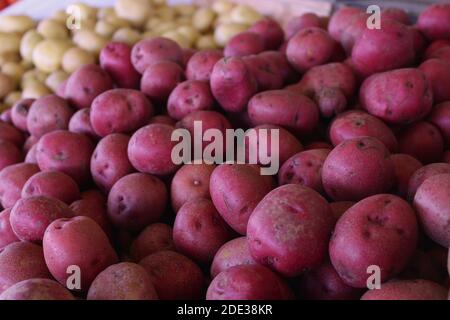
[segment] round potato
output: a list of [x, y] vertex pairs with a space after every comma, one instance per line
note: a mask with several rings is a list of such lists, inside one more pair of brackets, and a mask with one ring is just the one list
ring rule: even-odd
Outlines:
[[62, 23], [59, 21], [52, 19], [45, 19], [47, 20], [43, 20], [38, 24], [37, 29], [37, 31], [43, 38], [48, 39], [67, 39], [69, 36], [69, 31], [64, 23]]
[[34, 279], [28, 279], [17, 283], [10, 287], [1, 294], [0, 295], [0, 300], [21, 300], [19, 301], [28, 300], [75, 300], [74, 296], [64, 287], [57, 282], [53, 280], [48, 279], [32, 278]]
[[134, 261], [139, 262], [144, 258], [154, 253], [161, 251], [171, 251], [175, 250], [175, 246], [173, 242], [173, 234], [171, 226], [161, 223], [156, 223], [148, 226], [138, 235], [131, 245], [130, 250], [130, 254]]
[[74, 72], [84, 65], [93, 64], [96, 62], [95, 56], [91, 53], [83, 49], [76, 47], [74, 47], [67, 50], [64, 54], [62, 61], [62, 67], [64, 71], [70, 74]]
[[65, 52], [71, 47], [70, 43], [62, 40], [52, 39], [45, 39], [37, 44], [33, 51], [32, 58], [33, 62], [38, 69], [44, 72], [49, 73], [53, 72], [59, 69], [61, 66]]
[[11, 33], [17, 33], [22, 34], [36, 26], [36, 22], [30, 17], [25, 15], [2, 15], [0, 18], [0, 32]]
[[34, 49], [37, 45], [39, 43], [45, 39], [35, 30], [28, 30], [21, 39], [20, 50], [21, 57], [27, 61], [32, 61], [32, 56]]
[[419, 279], [417, 280], [401, 280], [393, 281], [383, 284], [380, 290], [372, 290], [368, 291], [362, 296], [361, 300], [438, 300], [447, 300], [448, 293], [446, 288], [436, 283], [426, 280]]
[[6, 167], [0, 171], [0, 202], [3, 208], [10, 208], [14, 206], [17, 201], [21, 198], [21, 191], [24, 185], [30, 177], [39, 172], [39, 168], [36, 164], [22, 163], [18, 163]]
[[1, 149], [0, 158], [0, 170], [4, 169], [6, 167], [14, 164], [19, 163], [23, 160], [23, 155], [21, 151], [17, 146], [10, 142], [5, 140], [0, 140], [0, 151]]
[[6, 209], [1, 212], [0, 213], [0, 250], [2, 250], [8, 245], [15, 242], [19, 242], [20, 241], [17, 237], [12, 229], [10, 222], [10, 217], [11, 209]]

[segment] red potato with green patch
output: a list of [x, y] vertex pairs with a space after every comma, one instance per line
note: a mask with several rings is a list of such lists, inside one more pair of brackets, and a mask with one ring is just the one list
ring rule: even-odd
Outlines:
[[394, 186], [394, 166], [389, 157], [389, 153], [386, 147], [378, 139], [370, 137], [360, 137], [344, 141], [333, 149], [326, 159], [322, 169], [322, 183], [327, 194], [335, 201], [358, 201], [369, 196], [389, 191]]
[[242, 32], [234, 36], [229, 40], [224, 49], [224, 57], [242, 57], [246, 56], [260, 53], [265, 50], [265, 42], [263, 37], [258, 33], [250, 31], [245, 31], [247, 32]]
[[[326, 200], [315, 191], [297, 184], [288, 184], [273, 190], [262, 199], [253, 211], [248, 222], [247, 233], [251, 255], [257, 262], [268, 266], [280, 274], [289, 277], [293, 277], [299, 275], [308, 269], [316, 267], [321, 264], [326, 255], [328, 243], [334, 223], [334, 219], [330, 208]], [[298, 230], [308, 230], [307, 234]]]
[[203, 296], [204, 286], [204, 278], [201, 269], [193, 262], [188, 258], [180, 254], [173, 251], [161, 251], [152, 254], [141, 260], [139, 264], [147, 271], [155, 288], [159, 298], [162, 300], [195, 300], [199, 299]]
[[435, 106], [434, 107], [428, 119], [428, 121], [435, 125], [440, 131], [444, 139], [449, 146], [450, 144], [450, 102], [445, 102]]
[[6, 246], [0, 253], [0, 294], [8, 288], [17, 283], [24, 280], [36, 278], [44, 278], [49, 279], [51, 276], [45, 262], [42, 247], [36, 244], [28, 242], [15, 242]]
[[70, 76], [64, 88], [64, 95], [71, 105], [78, 109], [89, 108], [96, 97], [100, 94], [113, 88], [113, 84], [109, 76], [100, 66], [89, 64], [81, 67]]
[[255, 165], [239, 164], [222, 164], [215, 168], [211, 175], [209, 187], [212, 200], [220, 215], [228, 224], [232, 228], [237, 232], [241, 234], [246, 234], [248, 220], [251, 214], [254, 209], [264, 196], [270, 192], [274, 186], [274, 183], [271, 176], [264, 176], [260, 174], [260, 167]]
[[9, 123], [1, 121], [0, 122], [0, 140], [2, 140], [10, 142], [20, 148], [22, 147], [25, 141], [25, 138], [22, 132]]
[[1, 149], [0, 158], [0, 171], [6, 167], [15, 164], [19, 163], [23, 161], [23, 155], [20, 149], [10, 142], [5, 140], [0, 140], [0, 151]]
[[189, 60], [186, 66], [186, 78], [189, 80], [207, 81], [208, 82], [210, 81], [210, 77], [215, 64], [221, 59], [223, 58], [223, 54], [221, 50], [202, 50], [195, 53]]
[[396, 186], [393, 192], [406, 200], [408, 193], [408, 189], [410, 182], [411, 178], [415, 173], [418, 170], [423, 166], [421, 162], [415, 158], [409, 155], [405, 154], [392, 154], [390, 158], [394, 166], [394, 170], [396, 181]]
[[437, 3], [429, 6], [423, 11], [420, 13], [417, 24], [419, 29], [431, 40], [438, 40], [442, 39], [446, 40], [450, 40], [450, 5], [446, 3]]
[[45, 261], [53, 277], [60, 283], [65, 285], [70, 274], [66, 272], [68, 267], [74, 265], [79, 266], [81, 273], [81, 291], [86, 292], [92, 282], [99, 273], [109, 266], [117, 262], [118, 258], [107, 237], [98, 224], [88, 217], [83, 217], [79, 216], [68, 219], [60, 219], [56, 220], [49, 225], [45, 232], [43, 240], [43, 248]]
[[96, 141], [100, 138], [95, 132], [92, 126], [90, 118], [91, 108], [84, 108], [74, 113], [69, 122], [68, 131], [72, 132], [85, 135], [89, 137], [94, 141]]
[[94, 181], [99, 188], [105, 192], [109, 192], [115, 183], [121, 178], [133, 172], [134, 170], [128, 158], [127, 151], [130, 137], [124, 134], [115, 133], [107, 136], [98, 142], [91, 159], [90, 166], [91, 173]]
[[446, 163], [433, 163], [424, 166], [415, 171], [411, 177], [409, 181], [408, 190], [408, 200], [412, 202], [418, 189], [423, 182], [430, 177], [440, 174], [450, 174], [450, 164]]
[[87, 296], [87, 300], [159, 300], [155, 289], [148, 274], [144, 268], [137, 264], [128, 262], [123, 262], [110, 266], [97, 275], [97, 276], [90, 286]]
[[173, 231], [171, 226], [163, 223], [155, 223], [150, 225], [149, 225], [143, 230], [139, 234], [134, 240], [131, 245], [130, 250], [131, 257], [134, 261], [138, 262], [147, 256], [160, 251], [175, 251], [175, 246], [173, 242]]
[[0, 250], [1, 250], [11, 243], [18, 242], [20, 241], [15, 234], [11, 226], [10, 221], [10, 217], [11, 209], [6, 209], [1, 212], [0, 213]]
[[37, 144], [36, 158], [40, 169], [44, 171], [49, 170], [53, 170], [60, 171], [68, 175], [76, 181], [80, 185], [87, 183], [90, 179], [90, 161], [94, 148], [92, 141], [85, 135], [73, 133], [68, 131], [58, 130], [46, 134], [41, 138]]
[[67, 289], [57, 282], [49, 279], [34, 278], [32, 279], [28, 279], [17, 283], [10, 287], [1, 294], [0, 295], [0, 300], [18, 300], [22, 301], [27, 300], [53, 300], [51, 301], [60, 300], [75, 300], [75, 298]]
[[35, 99], [22, 99], [17, 102], [11, 107], [11, 120], [15, 127], [23, 131], [24, 132], [28, 132], [27, 121], [28, 114], [31, 106], [34, 103]]
[[429, 59], [420, 65], [419, 68], [425, 75], [431, 84], [431, 86], [433, 93], [434, 102], [439, 103], [444, 102], [450, 100], [450, 93], [449, 88], [450, 84], [450, 63], [446, 61], [437, 59]]
[[13, 207], [16, 202], [21, 198], [21, 192], [24, 186], [28, 179], [39, 171], [39, 167], [35, 164], [23, 163], [18, 163], [6, 167], [0, 171], [0, 202], [3, 208], [9, 208]]
[[305, 14], [291, 18], [287, 23], [285, 29], [286, 39], [290, 39], [298, 32], [302, 30], [307, 28], [314, 27], [321, 28], [323, 24], [321, 18], [314, 13], [305, 13]]
[[421, 279], [413, 280], [396, 280], [383, 284], [379, 290], [369, 290], [362, 296], [361, 300], [438, 300], [447, 300], [448, 290], [444, 287], [434, 282]]
[[450, 247], [450, 205], [448, 200], [450, 196], [450, 174], [439, 174], [428, 178], [420, 185], [414, 197], [414, 205], [426, 234], [435, 242], [445, 247]]
[[263, 91], [281, 89], [284, 81], [283, 76], [282, 70], [280, 70], [280, 66], [277, 66], [274, 61], [269, 60], [259, 53], [258, 55], [252, 55], [246, 56], [242, 58], [247, 67], [256, 80], [257, 84], [257, 89], [259, 92]]
[[284, 41], [284, 32], [282, 28], [279, 23], [274, 20], [270, 18], [264, 18], [259, 20], [252, 25], [249, 29], [249, 31], [259, 34], [263, 38], [264, 46], [264, 50], [277, 50], [281, 46]]

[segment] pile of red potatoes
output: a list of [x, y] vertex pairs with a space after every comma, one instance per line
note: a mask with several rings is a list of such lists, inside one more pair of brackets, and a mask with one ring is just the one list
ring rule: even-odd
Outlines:
[[[369, 15], [359, 9], [343, 6], [327, 22], [312, 13], [294, 18], [284, 29], [268, 17], [232, 38], [223, 50], [183, 50], [175, 41], [159, 37], [142, 40], [133, 46], [113, 41], [102, 49], [98, 65], [85, 65], [72, 74], [54, 95], [22, 100], [1, 115], [0, 130], [0, 266], [0, 299], [370, 299], [447, 299], [449, 290], [450, 194], [450, 4], [435, 4], [422, 11], [415, 25], [401, 8], [382, 10], [380, 30], [366, 27]], [[178, 127], [192, 132], [194, 121], [201, 121], [204, 129], [279, 129], [281, 168], [276, 176], [263, 176], [256, 164], [173, 164], [171, 133]], [[371, 279], [382, 284], [377, 289], [369, 289]]]

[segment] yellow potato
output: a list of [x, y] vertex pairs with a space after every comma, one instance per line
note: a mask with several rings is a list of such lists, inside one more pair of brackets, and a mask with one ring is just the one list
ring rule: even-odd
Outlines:
[[87, 20], [82, 20], [80, 24], [80, 29], [76, 29], [72, 31], [77, 32], [81, 30], [90, 30], [90, 31], [95, 29], [95, 26], [97, 21], [94, 19], [85, 19]]
[[95, 27], [95, 32], [101, 36], [107, 38], [111, 38], [114, 33], [117, 29], [117, 27], [110, 23], [104, 20], [98, 20]]
[[12, 106], [21, 99], [22, 95], [23, 94], [19, 91], [14, 91], [10, 93], [5, 97], [4, 102], [7, 106], [11, 107]]
[[0, 73], [0, 100], [3, 100], [5, 97], [16, 89], [15, 83], [13, 79], [9, 76], [3, 73]]
[[152, 31], [147, 31], [142, 34], [142, 39], [146, 39], [153, 38], [158, 36], [159, 35]]
[[203, 35], [201, 36], [197, 39], [195, 47], [200, 50], [207, 49], [215, 49], [218, 47], [214, 39], [214, 35], [210, 34], [208, 35]]
[[14, 52], [6, 52], [4, 53], [0, 53], [0, 66], [1, 66], [9, 62], [20, 62], [21, 60], [20, 55]]
[[231, 11], [235, 5], [233, 3], [223, 0], [217, 0], [219, 1], [215, 1], [212, 5], [212, 10], [218, 14], [223, 14]]
[[231, 38], [237, 34], [242, 32], [248, 29], [248, 26], [244, 24], [234, 23], [230, 23], [228, 24], [223, 24], [219, 26], [215, 29], [214, 36], [215, 42], [220, 46], [225, 46]]
[[65, 10], [57, 10], [57, 11], [53, 13], [50, 17], [50, 19], [57, 21], [65, 25], [67, 21], [68, 15]]
[[6, 63], [2, 66], [1, 71], [3, 74], [7, 75], [13, 79], [16, 84], [19, 84], [21, 79], [23, 75], [26, 71], [26, 68], [19, 62], [10, 62]]
[[263, 18], [263, 16], [257, 11], [251, 7], [246, 5], [238, 5], [232, 9], [230, 13], [231, 18], [232, 22], [250, 25]]
[[21, 40], [20, 49], [20, 53], [22, 58], [27, 61], [32, 61], [32, 53], [37, 44], [41, 42], [44, 38], [35, 30], [28, 30], [24, 35]]
[[131, 25], [128, 21], [117, 16], [118, 15], [114, 12], [112, 12], [105, 17], [104, 20], [117, 28], [128, 27], [132, 26]]
[[68, 79], [69, 75], [65, 71], [59, 70], [57, 70], [49, 75], [45, 81], [45, 85], [54, 92], [56, 92], [59, 87], [64, 81]]
[[181, 16], [177, 18], [175, 20], [179, 27], [180, 26], [187, 25], [191, 25], [192, 23], [192, 17], [188, 16]]
[[119, 28], [114, 34], [112, 38], [114, 41], [123, 42], [128, 44], [131, 46], [140, 41], [141, 40], [141, 36], [140, 32], [134, 29], [130, 28]]
[[65, 24], [63, 24], [57, 20], [47, 19], [48, 20], [43, 20], [38, 24], [37, 29], [38, 32], [42, 37], [52, 39], [67, 39], [69, 35], [69, 31]]
[[70, 48], [71, 44], [67, 41], [52, 39], [46, 39], [41, 42], [37, 45], [33, 51], [32, 56], [33, 62], [38, 69], [44, 72], [49, 73], [59, 69], [61, 66], [63, 56], [66, 51]]
[[106, 19], [109, 15], [111, 15], [115, 14], [114, 9], [115, 8], [109, 7], [102, 7], [101, 9], [100, 7], [97, 13], [97, 19], [102, 20], [102, 19]]
[[6, 33], [0, 32], [0, 54], [7, 52], [11, 52], [18, 53], [20, 52], [20, 48], [21, 38], [20, 34], [16, 33]]
[[135, 26], [143, 26], [150, 14], [152, 8], [152, 4], [150, 0], [116, 0], [115, 5], [115, 11], [118, 17], [125, 19], [131, 22]]
[[31, 82], [23, 89], [22, 94], [22, 98], [25, 99], [37, 99], [43, 96], [48, 95], [52, 93], [50, 89], [45, 86], [42, 82], [34, 81], [36, 82]]
[[22, 34], [31, 29], [35, 27], [36, 23], [34, 20], [27, 16], [22, 15], [10, 16], [5, 15], [0, 17], [0, 32], [9, 33], [18, 33]]
[[156, 26], [152, 31], [160, 35], [164, 34], [166, 32], [175, 30], [177, 28], [177, 24], [175, 22], [171, 21], [165, 21], [167, 22], [163, 22]]
[[82, 21], [87, 20], [96, 20], [97, 14], [98, 9], [92, 6], [90, 6], [84, 3], [79, 2], [72, 5], [72, 6], [76, 7], [80, 14], [80, 17]]
[[154, 17], [147, 21], [145, 26], [145, 30], [151, 30], [155, 29], [158, 25], [162, 23], [162, 20], [160, 18]]
[[32, 69], [24, 73], [21, 80], [21, 87], [24, 88], [28, 86], [31, 83], [37, 82], [44, 83], [48, 76], [48, 74], [37, 69]]
[[178, 32], [173, 30], [172, 31], [168, 31], [162, 34], [162, 36], [172, 40], [176, 42], [183, 48], [190, 48], [191, 46], [189, 40], [184, 36]]
[[176, 12], [172, 7], [164, 6], [154, 10], [154, 15], [164, 21], [171, 20], [175, 19], [177, 13]]
[[178, 15], [187, 16], [192, 16], [195, 12], [197, 8], [195, 5], [189, 4], [178, 4], [171, 7], [176, 11], [176, 12]]
[[153, 5], [158, 6], [163, 6], [167, 5], [167, 1], [165, 0], [152, 0]]
[[184, 25], [177, 28], [176, 31], [187, 39], [191, 48], [193, 44], [194, 44], [199, 37], [200, 35], [198, 31], [193, 27], [188, 25]]
[[194, 14], [192, 18], [192, 25], [198, 30], [202, 32], [203, 32], [211, 28], [213, 24], [216, 17], [215, 13], [212, 9], [208, 8], [199, 8]]
[[92, 64], [96, 63], [96, 59], [93, 54], [81, 48], [77, 47], [72, 47], [65, 52], [62, 61], [62, 67], [64, 71], [70, 74], [72, 73], [82, 66], [88, 64]]
[[76, 32], [73, 38], [74, 43], [81, 48], [96, 55], [98, 55], [103, 47], [108, 43], [108, 39], [99, 35], [93, 30], [89, 30], [80, 30]]

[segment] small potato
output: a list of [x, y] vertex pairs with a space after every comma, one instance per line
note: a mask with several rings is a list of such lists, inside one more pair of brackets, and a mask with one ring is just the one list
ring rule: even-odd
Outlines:
[[58, 39], [63, 40], [68, 38], [69, 36], [69, 31], [64, 23], [51, 19], [45, 19], [47, 20], [43, 20], [38, 24], [37, 29], [37, 31], [43, 38], [48, 39]]
[[108, 193], [116, 182], [123, 177], [133, 172], [133, 168], [127, 157], [127, 152], [128, 144], [130, 137], [123, 134], [119, 134], [111, 134], [99, 141], [91, 159], [91, 173], [94, 181], [100, 189], [107, 193]]
[[50, 17], [50, 18], [61, 23], [64, 23], [64, 25], [67, 21], [68, 15], [65, 10], [56, 10]]
[[196, 42], [195, 47], [196, 48], [200, 50], [212, 49], [216, 49], [218, 47], [215, 41], [214, 36], [215, 35], [210, 34], [206, 35], [200, 35]]
[[22, 88], [26, 88], [27, 87], [37, 83], [43, 84], [46, 80], [48, 76], [48, 74], [40, 70], [36, 69], [31, 69], [29, 70], [23, 74], [21, 84]]
[[282, 78], [285, 84], [290, 83], [297, 81], [297, 76], [293, 69], [290, 65], [285, 55], [278, 51], [266, 51], [258, 55], [258, 56], [266, 61], [266, 65], [270, 66], [268, 70], [277, 75], [281, 75]]
[[30, 177], [23, 187], [21, 195], [22, 199], [40, 196], [57, 199], [69, 205], [80, 198], [80, 192], [77, 184], [70, 176], [58, 171], [46, 171], [44, 172], [40, 172]]
[[89, 164], [94, 148], [93, 144], [87, 136], [62, 130], [58, 130], [46, 134], [42, 136], [37, 145], [37, 152], [36, 157], [40, 170], [55, 170], [60, 171], [70, 176], [80, 185], [89, 181], [90, 175]]
[[45, 96], [49, 95], [52, 93], [50, 89], [47, 86], [40, 82], [30, 82], [30, 83], [26, 85], [23, 89], [22, 94], [22, 98], [27, 99], [38, 99]]
[[[298, 32], [304, 29], [315, 27], [319, 28], [322, 27], [322, 22], [319, 16], [314, 13], [305, 13], [305, 14], [291, 18], [287, 23], [285, 28], [286, 34], [286, 39], [290, 39]], [[332, 19], [335, 18], [333, 14]], [[331, 32], [329, 33], [333, 36]], [[340, 10], [336, 11], [339, 12]]]
[[223, 14], [231, 11], [235, 5], [232, 3], [226, 0], [217, 0], [212, 3], [212, 10], [218, 14]]
[[198, 31], [193, 27], [189, 25], [182, 25], [175, 30], [189, 41], [189, 46], [192, 46], [196, 41], [200, 35]]
[[95, 55], [98, 55], [104, 46], [108, 43], [108, 39], [98, 34], [93, 30], [89, 29], [83, 29], [76, 32], [73, 38], [74, 43], [79, 47]]
[[410, 183], [411, 178], [417, 170], [418, 170], [422, 167], [422, 163], [415, 158], [409, 155], [405, 154], [394, 154], [389, 157], [393, 163], [396, 180], [396, 187], [394, 193], [406, 199], [408, 192], [408, 187]]
[[45, 134], [57, 130], [67, 130], [70, 119], [74, 112], [66, 100], [55, 95], [46, 95], [46, 96], [39, 98], [32, 103], [27, 115], [27, 128], [30, 133], [36, 137], [39, 138]]
[[2, 100], [9, 94], [14, 91], [16, 86], [15, 82], [13, 78], [5, 74], [0, 72], [0, 100]]
[[220, 25], [215, 29], [214, 34], [214, 39], [218, 46], [223, 47], [228, 43], [231, 38], [238, 34], [247, 30], [247, 25], [239, 23], [225, 23]]
[[19, 53], [20, 51], [21, 37], [19, 34], [13, 33], [4, 33], [0, 32], [0, 43], [2, 43], [2, 46], [0, 46], [0, 54], [11, 53]]
[[[62, 83], [67, 80], [69, 76], [66, 72], [61, 70], [57, 70], [57, 71], [51, 73], [47, 78], [44, 84], [54, 92], [56, 92], [61, 84]], [[63, 64], [64, 62], [64, 57], [63, 59]]]
[[1, 152], [0, 157], [0, 170], [1, 170], [8, 166], [22, 162], [23, 158], [22, 152], [21, 151], [17, 146], [10, 142], [5, 140], [0, 140], [0, 148]]
[[170, 61], [160, 61], [152, 64], [146, 69], [142, 76], [140, 90], [153, 101], [162, 102], [166, 101], [169, 97], [169, 96], [176, 86], [184, 80], [184, 70], [177, 64]]
[[192, 24], [194, 28], [201, 32], [205, 32], [211, 28], [216, 17], [215, 13], [212, 9], [208, 8], [200, 8], [195, 11], [195, 12], [192, 18]]
[[112, 37], [112, 40], [118, 42], [122, 42], [127, 44], [131, 46], [135, 44], [141, 40], [141, 35], [139, 31], [135, 29], [129, 28], [118, 28], [114, 33]]
[[156, 289], [158, 296], [161, 300], [189, 300], [200, 299], [203, 294], [204, 280], [202, 271], [196, 264], [186, 257], [178, 253], [171, 251], [161, 251], [152, 254], [141, 260], [139, 264], [146, 269]]
[[77, 47], [72, 47], [65, 52], [62, 59], [62, 67], [64, 71], [70, 74], [74, 72], [84, 65], [93, 64], [97, 61], [94, 55], [87, 51]]
[[0, 300], [41, 300], [39, 301], [48, 300], [75, 300], [72, 294], [64, 287], [57, 282], [53, 280], [48, 279], [32, 278], [34, 279], [28, 279], [17, 283], [10, 287], [6, 290], [0, 295]]
[[446, 61], [438, 59], [428, 59], [418, 67], [425, 75], [429, 82], [430, 82], [433, 94], [433, 99], [435, 104], [443, 102], [450, 100], [449, 81], [450, 83], [450, 64]]
[[255, 78], [257, 83], [258, 90], [259, 92], [273, 90], [282, 89], [284, 81], [283, 77], [284, 75], [278, 64], [278, 62], [271, 59], [272, 57], [269, 58], [265, 55], [258, 54], [258, 55], [243, 56], [243, 60], [250, 72]]
[[412, 300], [416, 301], [421, 300], [447, 300], [448, 293], [446, 288], [438, 284], [427, 280], [420, 279], [416, 280], [399, 280], [393, 281], [383, 284], [379, 290], [369, 290], [362, 296], [361, 300]]
[[35, 164], [37, 165], [36, 152], [37, 148], [36, 145], [33, 145], [29, 150], [26, 155], [25, 158], [24, 162], [26, 163]]
[[2, 65], [1, 70], [2, 73], [10, 77], [13, 79], [17, 86], [20, 82], [23, 75], [26, 71], [26, 69], [22, 64], [14, 62], [9, 62]]
[[84, 3], [80, 2], [73, 4], [76, 6], [80, 13], [80, 16], [82, 21], [87, 20], [96, 19], [98, 9], [94, 7]]
[[144, 268], [137, 264], [126, 262], [111, 265], [99, 274], [97, 276], [92, 283], [87, 294], [87, 300], [157, 300], [158, 298], [157, 294], [148, 274]]
[[176, 17], [178, 15], [173, 6], [164, 6], [166, 5], [159, 7], [154, 9], [154, 13], [156, 17], [160, 18], [161, 20], [166, 21], [174, 20]]
[[190, 40], [187, 37], [176, 30], [170, 30], [161, 34], [162, 37], [168, 39], [169, 39], [177, 43], [182, 49], [188, 48], [192, 47], [191, 46]]
[[21, 241], [38, 242], [39, 244], [42, 240], [46, 229], [54, 220], [62, 218], [69, 218], [74, 216], [74, 214], [66, 204], [55, 198], [51, 198], [43, 196], [30, 196], [19, 200], [12, 209], [10, 217], [11, 226], [14, 232]]
[[18, 163], [6, 167], [0, 171], [0, 202], [3, 208], [10, 208], [14, 206], [16, 202], [20, 199], [21, 195], [21, 191], [24, 185], [30, 177], [39, 172], [39, 168], [36, 164], [22, 163]]
[[152, 0], [116, 0], [114, 6], [115, 12], [119, 17], [127, 20], [131, 22], [134, 26], [140, 27], [143, 25], [150, 14], [152, 7]]
[[36, 23], [33, 19], [27, 16], [23, 15], [2, 15], [0, 18], [0, 32], [11, 33], [17, 33], [22, 34], [31, 29], [35, 27]]
[[81, 271], [81, 290], [86, 292], [92, 282], [99, 273], [112, 264], [117, 263], [118, 258], [106, 235], [95, 221], [87, 217], [80, 216], [68, 219], [59, 219], [52, 222], [46, 230], [43, 241], [43, 248], [45, 261], [53, 277], [60, 283], [65, 285], [68, 277], [67, 268], [72, 265], [78, 266]]
[[176, 4], [171, 8], [175, 9], [176, 13], [180, 15], [187, 16], [192, 16], [195, 12], [197, 8], [193, 4], [183, 3], [179, 3], [181, 4]]
[[118, 28], [112, 24], [107, 21], [103, 20], [100, 20], [96, 23], [95, 28], [95, 32], [101, 36], [105, 38], [111, 38]]
[[252, 32], [242, 32], [230, 38], [224, 49], [224, 57], [241, 57], [260, 53], [264, 51], [265, 47], [264, 43], [264, 39], [259, 34]]
[[190, 80], [206, 81], [209, 82], [211, 73], [213, 69], [215, 64], [223, 57], [223, 53], [219, 50], [202, 50], [195, 53], [189, 60], [186, 67], [186, 78]]
[[[3, 140], [8, 141], [21, 148], [25, 140], [25, 139], [22, 133], [16, 128], [9, 123], [1, 121], [0, 122], [0, 140]], [[11, 118], [11, 113], [10, 116]]]
[[125, 19], [120, 18], [114, 11], [109, 13], [104, 17], [101, 18], [113, 26], [117, 29], [123, 27], [131, 27], [131, 23]]
[[70, 48], [71, 44], [65, 41], [53, 39], [45, 39], [37, 44], [33, 51], [32, 58], [33, 62], [39, 70], [48, 73], [54, 72], [60, 68], [62, 63], [63, 57], [66, 51]]
[[410, 179], [408, 189], [408, 200], [413, 202], [417, 190], [424, 181], [429, 178], [435, 175], [444, 174], [450, 174], [450, 164], [446, 163], [431, 163], [433, 164], [426, 165], [420, 168], [414, 172]]
[[421, 30], [427, 37], [427, 38], [432, 40], [443, 39], [450, 40], [450, 24], [449, 20], [450, 14], [450, 5], [447, 3], [437, 3], [429, 6], [420, 14], [417, 22], [419, 30]]
[[251, 7], [246, 5], [237, 5], [231, 10], [230, 14], [232, 22], [236, 23], [240, 23], [248, 25], [251, 25], [259, 20], [263, 18], [263, 16], [257, 11]]
[[284, 41], [284, 32], [280, 25], [274, 20], [269, 18], [265, 18], [260, 20], [259, 20], [252, 25], [249, 30], [250, 32], [254, 32], [260, 35], [263, 39], [264, 45], [265, 50], [277, 50], [281, 46]]
[[15, 242], [19, 242], [20, 241], [15, 234], [11, 227], [10, 220], [10, 215], [11, 209], [6, 209], [0, 212], [0, 250], [2, 250], [8, 245]]
[[169, 225], [161, 223], [156, 223], [148, 226], [139, 234], [133, 242], [130, 248], [130, 254], [134, 261], [139, 262], [144, 258], [154, 253], [161, 251], [171, 250], [175, 250], [175, 246], [173, 242], [172, 229]]
[[176, 22], [171, 20], [167, 21], [164, 21], [156, 25], [151, 31], [160, 36], [167, 32], [174, 31], [177, 27], [178, 26]]
[[157, 222], [164, 212], [168, 201], [168, 194], [165, 186], [163, 182], [157, 178], [151, 175], [140, 173], [133, 173], [119, 179], [112, 188], [108, 196], [108, 214], [110, 219], [115, 226], [121, 229], [132, 231], [140, 231], [149, 224]]

